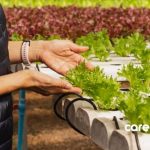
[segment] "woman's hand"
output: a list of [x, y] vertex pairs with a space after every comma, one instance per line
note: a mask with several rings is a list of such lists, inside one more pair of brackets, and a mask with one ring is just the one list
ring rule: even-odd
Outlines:
[[[29, 59], [31, 62], [40, 61], [44, 63], [50, 68], [58, 73], [64, 75], [71, 69], [75, 67], [80, 63], [85, 61], [85, 59], [79, 54], [88, 50], [88, 47], [80, 46], [75, 44], [71, 41], [67, 40], [54, 40], [52, 41], [31, 41], [29, 53]], [[24, 82], [20, 87], [14, 85], [16, 84], [12, 83], [10, 84], [14, 86], [14, 87], [10, 86], [9, 90], [10, 92], [16, 89], [24, 87], [25, 88], [36, 88], [45, 90], [47, 94], [61, 93], [72, 92], [79, 93], [82, 91], [78, 88], [72, 87], [70, 84], [69, 87], [67, 82], [60, 79], [55, 79], [47, 75], [40, 73], [36, 71], [23, 71], [18, 73], [17, 73], [7, 76], [11, 76], [9, 80], [13, 81], [12, 75], [13, 77], [14, 75], [14, 79], [19, 78], [22, 82], [22, 78]], [[11, 63], [21, 63], [22, 61], [20, 54], [20, 51], [17, 50], [20, 49], [22, 41], [17, 41], [19, 42], [9, 42], [9, 55]], [[86, 64], [89, 69], [93, 68], [91, 64], [87, 62]], [[9, 87], [9, 83], [7, 82], [5, 87], [7, 88]], [[26, 80], [24, 79], [27, 78]], [[1, 95], [1, 90], [0, 93]]]
[[68, 82], [61, 79], [52, 78], [51, 76], [38, 72], [39, 71], [25, 70], [27, 71], [22, 71], [26, 74], [25, 76], [27, 77], [24, 84], [23, 85], [24, 88], [34, 88], [38, 89], [38, 88], [45, 91], [48, 94], [65, 93], [70, 92], [81, 93], [81, 92], [80, 88], [74, 87], [69, 83]]
[[[42, 94], [46, 93], [46, 95], [54, 94], [59, 93], [65, 93], [70, 92], [81, 93], [81, 90], [78, 88], [74, 87], [69, 83], [68, 82], [61, 79], [56, 79], [44, 74], [37, 71], [29, 70], [24, 70], [26, 71], [21, 71], [11, 74], [3, 76], [0, 77], [0, 82], [2, 86], [0, 88], [0, 95], [2, 95], [13, 91], [22, 88], [33, 88], [37, 90]], [[39, 91], [42, 90], [41, 92]], [[43, 91], [45, 92], [42, 92]]]
[[[73, 68], [77, 65], [86, 60], [79, 54], [88, 50], [88, 47], [80, 46], [76, 44], [75, 45], [72, 41], [66, 40], [53, 40], [51, 41], [31, 41], [29, 53], [29, 58], [30, 62], [40, 61], [44, 63], [53, 70], [63, 75], [65, 75], [69, 69]], [[21, 44], [22, 46], [22, 41], [10, 41], [9, 44], [9, 55], [10, 61], [12, 64], [15, 63], [22, 63], [22, 59], [20, 54]], [[88, 68], [93, 68], [91, 64], [90, 63], [86, 63]]]
[[[41, 48], [39, 51], [36, 51], [38, 56], [35, 57], [41, 61], [41, 62], [45, 63], [48, 67], [52, 69], [58, 73], [65, 75], [69, 69], [71, 69], [78, 65], [80, 63], [85, 61], [85, 59], [79, 54], [88, 50], [88, 47], [80, 46], [76, 44], [75, 45], [72, 41], [66, 40], [54, 40], [52, 41], [41, 41], [39, 44]], [[90, 63], [87, 63], [87, 67], [91, 68], [92, 67]]]

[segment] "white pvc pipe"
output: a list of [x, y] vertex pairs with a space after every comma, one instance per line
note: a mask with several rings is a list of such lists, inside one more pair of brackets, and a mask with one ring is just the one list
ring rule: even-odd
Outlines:
[[140, 147], [141, 145], [141, 150], [150, 150], [150, 134], [139, 133], [138, 135], [139, 139]]
[[137, 150], [136, 142], [135, 139], [135, 135], [134, 137], [133, 133], [124, 131], [122, 130], [116, 130], [115, 132], [114, 130], [110, 138], [109, 145], [109, 150]]
[[[79, 107], [80, 108], [86, 108], [93, 109], [92, 105], [89, 103], [85, 101], [80, 100], [82, 101], [77, 101], [70, 106], [68, 114], [69, 119], [71, 122], [72, 123], [76, 126], [76, 113]], [[64, 111], [65, 111], [68, 105], [73, 99], [71, 99], [67, 98], [66, 100], [65, 98], [64, 107]]]
[[115, 125], [114, 121], [111, 120], [106, 118], [96, 118], [95, 120], [94, 118], [91, 128], [91, 137], [92, 141], [93, 141], [100, 147], [105, 150], [108, 150], [109, 143], [109, 139], [111, 135], [111, 134], [115, 129]]
[[[122, 147], [122, 149], [121, 150], [137, 150], [137, 144], [135, 139], [135, 135], [131, 132], [124, 131], [122, 130], [117, 130], [119, 131], [114, 131], [111, 136], [109, 144], [109, 148], [111, 148], [108, 150], [120, 150], [120, 147]], [[141, 149], [142, 150], [150, 150], [150, 134], [146, 134], [139, 132], [138, 134], [139, 142]]]
[[122, 118], [123, 116], [123, 114], [119, 111], [97, 111], [89, 109], [84, 108], [80, 108], [77, 110], [76, 117], [76, 123], [78, 127], [80, 130], [81, 131], [86, 135], [90, 136], [90, 132], [93, 120], [96, 118], [104, 117], [112, 120], [115, 115], [118, 118]]

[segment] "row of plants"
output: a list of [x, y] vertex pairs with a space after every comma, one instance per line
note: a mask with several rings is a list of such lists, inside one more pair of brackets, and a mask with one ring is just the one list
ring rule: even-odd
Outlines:
[[82, 63], [74, 69], [70, 70], [65, 78], [71, 83], [75, 86], [80, 87], [83, 91], [83, 93], [92, 98], [96, 102], [99, 107], [99, 108], [108, 110], [111, 109], [115, 109], [119, 106], [117, 106], [119, 97], [120, 97], [119, 93], [120, 89], [119, 83], [117, 83], [117, 80], [115, 80], [111, 77], [106, 76], [103, 71], [103, 70], [98, 67], [95, 67], [92, 71], [87, 69], [84, 63]]
[[[141, 66], [137, 67], [136, 67], [132, 64], [130, 64], [126, 67], [124, 67], [120, 74], [121, 75], [127, 78], [130, 83], [130, 91], [122, 95], [124, 96], [120, 99], [119, 108], [122, 112], [123, 111], [126, 117], [130, 122], [131, 124], [142, 125], [147, 124], [145, 125], [150, 125], [150, 94], [149, 96], [150, 90], [150, 64], [141, 64]], [[150, 129], [148, 132], [150, 133]]]
[[[105, 109], [117, 109], [118, 107], [118, 101], [124, 97], [120, 96], [123, 94], [124, 96], [124, 93], [120, 92], [120, 84], [115, 77], [115, 79], [111, 78], [113, 77], [106, 76], [102, 69], [98, 67], [96, 67], [92, 70], [88, 70], [85, 65], [84, 63], [78, 66], [67, 73], [66, 79], [70, 81], [73, 85], [80, 87], [83, 91], [86, 94], [94, 99], [100, 108]], [[124, 77], [128, 80], [130, 84], [130, 88], [131, 92], [133, 91], [137, 91], [141, 92], [141, 96], [146, 95], [144, 96], [148, 95], [145, 93], [150, 93], [150, 65], [148, 64], [142, 64], [139, 66], [135, 66], [131, 63], [126, 66], [124, 66], [122, 70], [118, 72], [118, 76]]]
[[47, 5], [52, 5], [61, 6], [61, 7], [73, 5], [83, 7], [94, 6], [98, 6], [96, 5], [103, 7], [135, 7], [150, 7], [150, 1], [148, 0], [116, 0], [105, 0], [107, 1], [101, 0], [62, 0], [64, 1], [56, 0], [39, 0], [41, 1], [33, 0], [16, 0], [12, 1], [8, 0], [1, 0], [1, 2], [4, 6], [11, 7], [16, 6], [33, 7], [39, 7]]
[[[108, 36], [107, 30], [103, 29], [102, 31], [94, 33], [93, 31], [85, 36], [82, 36], [78, 38], [77, 38], [75, 42], [80, 45], [86, 46], [90, 47], [88, 51], [83, 53], [82, 55], [86, 58], [89, 59], [93, 59], [91, 58], [96, 57], [101, 61], [109, 61], [110, 52], [116, 53], [119, 56], [123, 57], [134, 56], [136, 59], [141, 61], [141, 63], [146, 64], [150, 63], [150, 49], [148, 45], [148, 40], [145, 40], [144, 36], [141, 34], [137, 32], [134, 33], [129, 36], [124, 37], [114, 38], [110, 39], [109, 34]], [[13, 34], [12, 38], [10, 39], [14, 41], [23, 40], [23, 37], [17, 34]], [[46, 40], [60, 39], [62, 38], [58, 35], [53, 35], [49, 37], [46, 37]], [[33, 37], [33, 40], [45, 40], [45, 37], [44, 37], [40, 35], [37, 35]]]
[[68, 38], [74, 40], [79, 37], [87, 34], [91, 32], [96, 32], [101, 31], [104, 27], [108, 31], [110, 38], [116, 37], [125, 36], [129, 35], [134, 32], [139, 32], [146, 36], [146, 37], [150, 35], [150, 9], [142, 8], [129, 8], [125, 9], [121, 8], [112, 8], [106, 9], [98, 7], [90, 8], [92, 7], [84, 8], [80, 8], [72, 6], [70, 7], [60, 8], [53, 6], [46, 6], [48, 7], [36, 8], [24, 8], [20, 7], [10, 8], [6, 8], [5, 11], [8, 23], [8, 30], [11, 37], [15, 33], [16, 33], [24, 37], [22, 38], [27, 38], [31, 39], [38, 34], [39, 35], [46, 38], [52, 35], [58, 35], [64, 38]]
[[147, 94], [150, 93], [150, 68], [149, 64], [145, 64], [138, 67], [133, 66], [133, 64], [129, 64], [128, 66], [124, 67], [122, 71], [119, 72], [120, 75], [127, 78], [130, 83], [130, 91], [128, 92], [124, 92], [120, 91], [120, 85], [117, 81], [117, 80], [107, 76], [104, 74], [103, 70], [98, 67], [97, 67], [92, 70], [88, 70], [85, 65], [84, 63], [82, 64], [68, 72], [66, 79], [74, 85], [80, 87], [83, 91], [83, 95], [87, 95], [87, 96], [91, 97], [101, 110], [121, 110], [125, 115], [125, 119], [130, 120], [128, 121], [132, 124], [141, 125], [147, 124], [145, 125], [150, 125], [150, 96]]
[[[72, 84], [81, 88], [84, 94], [92, 98], [99, 107], [100, 109], [107, 110], [114, 110], [118, 109], [124, 112], [126, 118], [133, 124], [139, 125], [144, 124], [150, 125], [150, 95], [149, 97], [150, 91], [150, 48], [147, 47], [147, 43], [142, 35], [138, 33], [133, 34], [124, 38], [118, 38], [112, 39], [113, 44], [111, 44], [109, 37], [107, 34], [106, 30], [95, 34], [93, 33], [85, 37], [81, 37], [77, 42], [82, 43], [90, 47], [90, 52], [84, 56], [88, 56], [94, 53], [96, 55], [98, 54], [101, 59], [107, 55], [101, 56], [103, 55], [103, 51], [107, 51], [108, 55], [112, 50], [121, 56], [126, 56], [131, 55], [137, 58], [140, 64], [136, 66], [132, 63], [129, 64], [123, 67], [121, 71], [118, 71], [118, 76], [125, 77], [130, 84], [129, 92], [122, 92], [120, 89], [120, 83], [116, 81], [118, 80], [106, 75], [101, 68], [97, 67], [92, 70], [87, 69], [84, 63], [69, 71], [65, 79], [72, 83]], [[100, 54], [102, 50], [102, 55]]]
[[[41, 34], [36, 34], [36, 35], [32, 37], [33, 42], [34, 41], [43, 40], [49, 40], [47, 41], [58, 39], [63, 39], [58, 35], [45, 36], [39, 35]], [[22, 41], [26, 39], [26, 38], [23, 37], [23, 36], [16, 33], [13, 33], [12, 36], [9, 37], [9, 40], [12, 41]]]
[[[111, 39], [108, 34], [106, 29], [101, 30], [103, 31], [97, 32], [92, 32], [86, 35], [87, 36], [82, 36], [78, 38], [77, 38], [75, 42], [80, 45], [87, 46], [89, 47], [89, 50], [86, 52], [82, 54], [85, 58], [90, 59], [92, 59], [91, 56], [97, 57], [100, 61], [109, 61], [110, 52], [116, 53], [119, 56], [124, 57], [133, 56], [139, 60], [143, 63], [146, 64], [146, 63], [150, 63], [150, 50], [148, 46], [148, 40], [145, 40], [144, 36], [141, 34], [137, 32], [134, 33], [129, 36], [124, 37], [114, 38]], [[35, 35], [33, 38], [33, 40], [47, 40], [60, 39], [62, 38], [58, 35], [54, 35], [47, 37], [46, 38], [40, 35]], [[12, 38], [10, 39], [14, 41], [23, 40], [23, 37], [17, 34], [13, 34]]]
[[77, 38], [76, 43], [80, 45], [85, 45], [89, 47], [89, 51], [86, 52], [82, 55], [85, 57], [90, 59], [90, 55], [91, 57], [93, 54], [101, 61], [107, 61], [110, 54], [110, 52], [115, 52], [118, 56], [122, 56], [122, 57], [126, 56], [130, 56], [134, 55], [134, 57], [141, 61], [141, 63], [145, 64], [150, 63], [150, 50], [148, 46], [148, 40], [145, 40], [144, 36], [141, 34], [137, 32], [134, 33], [129, 36], [124, 37], [114, 38], [110, 39], [109, 35], [108, 35], [106, 30], [102, 30], [101, 32], [91, 33], [85, 36], [81, 36], [80, 38]]

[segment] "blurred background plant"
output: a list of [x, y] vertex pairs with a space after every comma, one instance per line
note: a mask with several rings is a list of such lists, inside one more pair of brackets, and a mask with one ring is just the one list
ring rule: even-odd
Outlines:
[[40, 7], [48, 5], [54, 5], [63, 7], [64, 6], [68, 6], [73, 5], [82, 7], [97, 6], [99, 5], [103, 7], [121, 7], [119, 6], [126, 7], [150, 7], [150, 1], [148, 0], [104, 0], [106, 1], [102, 0], [61, 0], [63, 1], [57, 0], [1, 0], [1, 4], [8, 7], [18, 6], [33, 7]]

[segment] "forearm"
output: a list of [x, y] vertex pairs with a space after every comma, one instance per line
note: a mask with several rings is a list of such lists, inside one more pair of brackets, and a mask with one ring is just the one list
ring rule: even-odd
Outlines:
[[25, 83], [25, 81], [27, 81], [28, 76], [26, 75], [28, 74], [23, 71], [21, 71], [16, 73], [10, 74], [8, 75], [0, 76], [0, 84], [1, 82], [0, 91], [0, 95], [4, 95], [3, 94], [9, 93], [16, 90], [24, 87]]
[[[22, 63], [21, 52], [22, 41], [9, 41], [8, 50], [9, 48], [9, 56], [11, 64], [20, 63]], [[39, 57], [38, 57], [39, 55], [38, 54], [40, 50], [40, 42], [31, 41], [30, 45], [29, 54], [29, 58], [30, 62], [32, 62], [39, 61]]]

